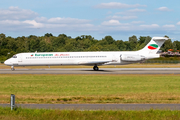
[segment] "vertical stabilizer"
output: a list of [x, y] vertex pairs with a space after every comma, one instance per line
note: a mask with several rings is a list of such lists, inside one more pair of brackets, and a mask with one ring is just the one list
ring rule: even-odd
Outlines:
[[142, 49], [137, 52], [142, 55], [143, 55], [148, 59], [153, 58], [157, 58], [157, 56], [159, 56], [157, 53], [160, 48], [164, 43], [165, 41], [169, 39], [170, 38], [164, 37], [153, 37], [149, 43]]

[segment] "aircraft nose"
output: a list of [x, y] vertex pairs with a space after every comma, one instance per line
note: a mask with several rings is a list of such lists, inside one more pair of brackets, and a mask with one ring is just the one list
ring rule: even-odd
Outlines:
[[12, 65], [12, 63], [8, 60], [7, 60], [3, 63], [6, 65]]
[[8, 64], [8, 60], [7, 59], [4, 63], [6, 66]]

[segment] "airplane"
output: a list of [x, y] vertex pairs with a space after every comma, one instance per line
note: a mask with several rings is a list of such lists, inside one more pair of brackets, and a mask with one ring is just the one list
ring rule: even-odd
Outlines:
[[161, 55], [157, 54], [158, 51], [165, 41], [169, 39], [170, 38], [162, 37], [153, 37], [149, 43], [142, 49], [137, 51], [110, 51], [84, 52], [45, 52], [25, 53], [19, 53], [10, 58], [4, 62], [5, 65], [10, 66], [12, 71], [15, 70], [14, 66], [52, 66], [71, 65], [81, 65], [94, 66], [93, 70], [97, 71], [99, 70], [98, 66], [103, 65], [122, 65], [136, 63], [141, 62], [148, 59], [159, 58], [160, 56]]

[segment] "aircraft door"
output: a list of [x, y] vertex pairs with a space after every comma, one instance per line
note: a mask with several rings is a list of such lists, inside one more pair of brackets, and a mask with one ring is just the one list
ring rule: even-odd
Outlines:
[[22, 55], [20, 53], [18, 56], [18, 63], [21, 62], [22, 62]]

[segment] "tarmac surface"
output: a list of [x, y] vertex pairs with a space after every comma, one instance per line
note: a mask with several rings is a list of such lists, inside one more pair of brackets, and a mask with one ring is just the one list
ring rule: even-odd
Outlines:
[[[180, 110], [180, 104], [18, 104], [15, 106], [23, 108], [38, 109], [52, 109], [69, 110], [127, 110], [125, 111], [132, 110], [148, 110], [152, 109], [165, 110]], [[1, 107], [10, 107], [10, 104], [0, 104]]]
[[99, 71], [95, 71], [90, 68], [60, 68], [56, 69], [52, 68], [53, 69], [49, 68], [50, 69], [17, 69], [14, 71], [9, 70], [11, 69], [0, 69], [0, 74], [180, 74], [180, 68], [100, 68], [100, 70]]

